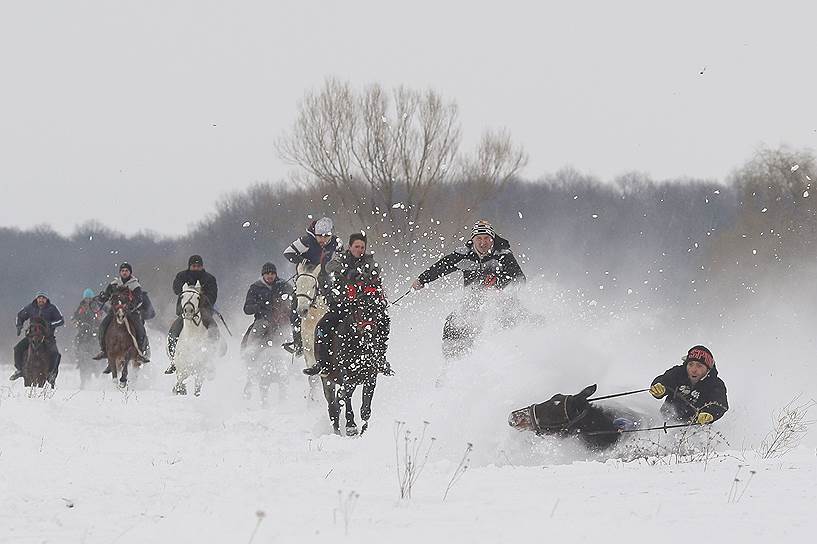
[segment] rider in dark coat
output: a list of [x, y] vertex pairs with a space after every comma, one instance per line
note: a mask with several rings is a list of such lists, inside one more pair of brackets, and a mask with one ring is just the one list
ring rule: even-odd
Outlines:
[[653, 380], [650, 391], [655, 398], [666, 398], [660, 412], [666, 417], [685, 422], [691, 421], [701, 424], [711, 423], [722, 417], [728, 409], [727, 393], [725, 384], [719, 377], [713, 356], [708, 348], [700, 345], [691, 348], [684, 360], [684, 364], [675, 366]]
[[501, 289], [515, 282], [525, 282], [525, 276], [514, 255], [507, 240], [497, 235], [491, 224], [486, 221], [478, 221], [474, 227], [471, 238], [464, 246], [445, 256], [421, 274], [413, 284], [413, 289], [421, 289], [427, 284], [443, 276], [459, 270], [463, 271], [463, 283], [465, 287], [479, 285]]
[[188, 261], [188, 268], [177, 273], [173, 282], [173, 291], [177, 298], [176, 312], [177, 316], [168, 333], [168, 352], [170, 356], [171, 364], [164, 374], [171, 374], [176, 371], [174, 360], [176, 343], [183, 327], [184, 321], [181, 315], [180, 297], [185, 283], [193, 287], [198, 281], [201, 286], [201, 296], [200, 309], [202, 322], [215, 341], [219, 338], [218, 326], [213, 318], [213, 314], [218, 294], [218, 287], [216, 278], [205, 270], [203, 259], [200, 255], [192, 255]]
[[[49, 324], [51, 331], [51, 335], [46, 341], [46, 345], [52, 357], [48, 380], [53, 385], [57, 375], [60, 359], [60, 354], [57, 347], [54, 332], [56, 328], [64, 324], [63, 316], [57, 307], [50, 302], [47, 294], [41, 291], [37, 293], [33, 301], [18, 312], [16, 320], [16, 328], [17, 336], [21, 335], [25, 322], [33, 318], [41, 318]], [[13, 347], [15, 371], [9, 378], [13, 381], [23, 376], [23, 366], [25, 353], [29, 346], [28, 338], [24, 338]]]
[[[296, 265], [306, 260], [311, 266], [323, 265], [323, 268], [318, 278], [319, 286], [322, 295], [328, 285], [328, 279], [325, 268], [335, 254], [342, 249], [342, 244], [339, 238], [333, 235], [334, 224], [329, 217], [323, 217], [310, 224], [305, 234], [288, 246], [283, 253], [286, 259]], [[290, 352], [300, 356], [303, 352], [300, 317], [295, 310], [297, 301], [294, 297], [292, 301], [293, 311], [292, 325], [293, 335], [293, 342], [284, 346]]]
[[390, 322], [386, 309], [387, 304], [382, 289], [381, 270], [371, 254], [366, 253], [366, 236], [360, 233], [350, 235], [348, 250], [336, 253], [326, 267], [332, 282], [332, 288], [327, 294], [327, 299], [330, 309], [318, 323], [316, 328], [315, 341], [316, 364], [302, 371], [308, 375], [314, 375], [329, 369], [329, 353], [333, 335], [337, 333], [342, 320], [346, 318], [355, 303], [364, 300], [368, 303], [377, 305], [375, 346], [372, 346], [379, 371], [386, 375], [393, 375], [391, 368], [385, 357], [390, 326]]
[[[262, 277], [251, 285], [247, 292], [243, 309], [245, 314], [254, 316], [255, 320], [272, 320], [274, 315], [279, 314], [281, 304], [291, 308], [290, 300], [294, 294], [292, 286], [277, 276], [277, 269], [273, 263], [268, 262], [262, 266]], [[291, 314], [291, 310], [287, 312]]]
[[[96, 297], [99, 302], [106, 303], [114, 293], [124, 287], [128, 287], [130, 298], [127, 311], [127, 318], [136, 339], [140, 353], [138, 359], [142, 362], [149, 362], [150, 349], [148, 337], [146, 333], [143, 316], [141, 311], [145, 304], [144, 293], [138, 279], [132, 275], [132, 266], [124, 261], [119, 267], [119, 276], [109, 283], [104, 291]], [[92, 358], [97, 360], [106, 359], [105, 336], [108, 328], [113, 320], [113, 312], [109, 311], [100, 325], [99, 334], [100, 353]], [[111, 373], [110, 364], [102, 373]]]

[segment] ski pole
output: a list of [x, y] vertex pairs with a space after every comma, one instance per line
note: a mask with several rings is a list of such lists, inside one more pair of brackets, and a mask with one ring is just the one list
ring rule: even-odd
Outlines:
[[697, 423], [690, 423], [667, 425], [666, 422], [661, 426], [639, 429], [622, 430], [602, 431], [598, 431], [583, 433], [582, 434], [589, 436], [624, 433], [641, 432], [659, 430], [663, 430], [666, 434], [668, 429], [686, 427], [697, 425]]
[[397, 304], [400, 300], [407, 296], [412, 290], [412, 288], [411, 287], [408, 291], [389, 304], [390, 306], [393, 305]]
[[602, 400], [618, 397], [649, 391], [649, 387], [644, 389], [642, 389], [625, 392], [587, 399], [587, 402], [590, 402]]

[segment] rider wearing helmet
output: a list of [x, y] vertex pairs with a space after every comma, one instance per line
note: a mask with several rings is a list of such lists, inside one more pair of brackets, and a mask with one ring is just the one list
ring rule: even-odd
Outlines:
[[306, 375], [313, 375], [327, 371], [330, 365], [329, 356], [333, 336], [337, 333], [341, 322], [350, 315], [353, 305], [357, 302], [377, 305], [375, 342], [372, 348], [378, 371], [386, 375], [393, 375], [391, 368], [385, 357], [390, 325], [390, 321], [386, 311], [386, 301], [382, 290], [381, 271], [372, 254], [366, 254], [367, 239], [363, 233], [353, 233], [349, 239], [349, 248], [345, 251], [336, 253], [326, 268], [333, 286], [326, 299], [331, 308], [317, 324], [315, 338], [316, 364], [303, 370]]
[[[312, 222], [306, 230], [306, 234], [297, 239], [284, 250], [283, 254], [287, 260], [297, 265], [305, 261], [312, 266], [322, 265], [324, 267], [319, 277], [319, 285], [325, 288], [327, 283], [325, 268], [337, 251], [342, 250], [342, 243], [333, 233], [334, 228], [333, 221], [326, 216]], [[284, 345], [286, 350], [298, 356], [302, 355], [303, 351], [301, 332], [301, 321], [296, 311], [297, 301], [293, 297], [292, 304], [292, 312], [290, 320], [292, 325], [293, 341]]]
[[[61, 357], [57, 347], [54, 332], [56, 328], [64, 324], [64, 320], [58, 308], [50, 302], [48, 295], [41, 290], [36, 295], [33, 301], [18, 312], [16, 320], [16, 326], [17, 336], [20, 336], [25, 322], [33, 318], [41, 318], [49, 324], [51, 331], [50, 337], [46, 339], [46, 345], [52, 358], [48, 376], [48, 380], [53, 387], [56, 377]], [[24, 338], [13, 347], [15, 371], [9, 379], [13, 381], [23, 376], [24, 355], [29, 346], [28, 338]]]
[[[107, 285], [106, 289], [96, 297], [99, 302], [104, 303], [108, 301], [114, 293], [124, 287], [128, 287], [129, 301], [127, 311], [128, 322], [132, 329], [140, 352], [138, 356], [140, 362], [150, 362], [150, 351], [149, 340], [145, 330], [143, 310], [145, 309], [144, 293], [138, 279], [132, 275], [132, 266], [127, 262], [123, 262], [119, 268], [119, 275]], [[92, 359], [99, 360], [107, 358], [105, 340], [106, 331], [113, 320], [113, 312], [109, 311], [100, 325], [99, 334], [100, 352]], [[110, 363], [103, 373], [111, 373]]]

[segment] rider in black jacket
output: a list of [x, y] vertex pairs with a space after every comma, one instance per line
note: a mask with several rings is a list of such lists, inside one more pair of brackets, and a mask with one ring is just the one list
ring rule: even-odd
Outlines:
[[684, 360], [684, 364], [675, 366], [653, 380], [650, 392], [656, 399], [667, 397], [661, 408], [661, 413], [666, 417], [677, 420], [702, 424], [712, 423], [722, 417], [728, 409], [726, 386], [718, 374], [712, 354], [708, 348], [698, 345], [691, 348]]
[[[18, 312], [16, 320], [16, 328], [17, 336], [21, 335], [23, 327], [26, 321], [33, 318], [41, 318], [50, 326], [51, 336], [45, 341], [52, 358], [51, 366], [48, 378], [53, 387], [60, 360], [60, 354], [57, 347], [54, 332], [56, 328], [64, 324], [64, 320], [58, 308], [50, 302], [47, 294], [41, 291], [36, 294], [33, 301]], [[13, 347], [15, 371], [9, 378], [12, 382], [24, 375], [23, 366], [25, 353], [29, 346], [28, 338], [24, 338]]]

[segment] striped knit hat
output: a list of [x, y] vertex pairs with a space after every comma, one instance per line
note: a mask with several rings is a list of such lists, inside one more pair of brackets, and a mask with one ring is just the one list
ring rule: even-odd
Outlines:
[[484, 220], [480, 220], [476, 222], [473, 228], [471, 237], [472, 239], [476, 236], [486, 234], [493, 238], [495, 237], [495, 233], [492, 225], [488, 221]]

